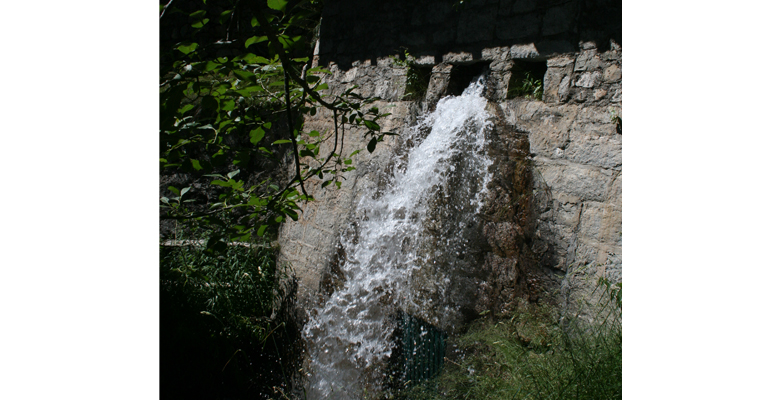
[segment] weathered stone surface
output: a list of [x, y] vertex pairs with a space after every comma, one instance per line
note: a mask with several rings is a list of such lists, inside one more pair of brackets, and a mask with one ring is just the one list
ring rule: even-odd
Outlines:
[[510, 51], [510, 58], [515, 59], [521, 59], [534, 58], [540, 55], [533, 42], [529, 44], [521, 45], [515, 45], [511, 46]]
[[597, 54], [597, 49], [591, 49], [581, 52], [577, 58], [575, 64], [575, 71], [592, 71], [597, 69], [602, 66], [602, 62], [601, 58]]
[[603, 80], [609, 83], [614, 83], [620, 81], [621, 77], [621, 68], [616, 65], [611, 65], [604, 71]]
[[601, 82], [601, 78], [602, 74], [597, 71], [593, 71], [595, 72], [590, 72], [579, 74], [575, 86], [587, 88], [592, 88]]
[[[483, 61], [489, 62], [487, 97], [501, 104], [488, 107], [499, 119], [490, 151], [495, 177], [489, 195], [481, 236], [486, 244], [476, 249], [479, 258], [456, 265], [456, 292], [466, 309], [504, 313], [516, 298], [534, 298], [543, 291], [528, 281], [548, 282], [550, 290], [561, 287], [562, 299], [568, 308], [590, 295], [599, 276], [622, 280], [622, 138], [612, 120], [611, 110], [620, 111], [622, 91], [620, 47], [602, 52], [594, 42], [581, 42], [579, 50], [560, 35], [545, 40], [480, 47], [478, 52], [465, 45], [443, 53], [424, 53], [413, 59], [420, 65], [434, 65], [425, 104], [435, 103], [447, 91], [453, 66]], [[364, 151], [353, 158], [357, 169], [350, 173], [341, 190], [320, 188], [318, 183], [308, 182], [308, 190], [324, 205], [308, 204], [299, 221], [281, 227], [282, 260], [291, 261], [300, 276], [300, 293], [305, 305], [314, 302], [321, 286], [345, 277], [330, 278], [340, 233], [357, 214], [353, 207], [360, 198], [387, 184], [386, 170], [393, 155], [390, 142], [382, 142], [373, 156]], [[380, 121], [383, 130], [397, 132], [414, 119], [419, 104], [402, 101], [407, 69], [394, 64], [390, 58], [377, 56], [375, 64], [366, 59], [352, 64], [345, 70], [330, 64], [331, 76], [325, 78], [335, 94], [357, 83], [362, 95], [376, 95], [388, 101], [377, 104], [394, 115]], [[511, 59], [542, 59], [547, 57], [543, 101], [520, 99], [505, 101]], [[528, 35], [527, 21], [536, 21], [538, 26], [550, 6], [534, 12], [536, 2], [500, 0], [500, 8], [510, 16], [495, 19], [497, 33], [510, 29], [509, 35]], [[437, 25], [424, 35], [426, 41], [438, 45], [437, 38], [448, 44], [455, 42], [456, 27]], [[306, 121], [306, 129], [331, 130], [328, 111]], [[366, 147], [366, 142], [353, 132], [346, 133], [345, 152]], [[426, 283], [423, 295], [430, 297], [440, 288]], [[506, 19], [525, 22], [514, 28], [500, 25]], [[438, 272], [427, 268], [423, 271], [426, 282]], [[553, 11], [546, 18], [563, 19], [559, 11]], [[474, 12], [490, 5], [474, 2]], [[469, 286], [475, 288], [473, 294], [463, 295]], [[432, 17], [419, 16], [420, 25]], [[462, 320], [456, 314], [451, 321]]]
[[493, 47], [491, 48], [484, 48], [482, 51], [482, 55], [481, 59], [483, 60], [497, 62], [505, 62], [510, 60], [510, 49], [507, 47]]
[[557, 103], [566, 101], [572, 76], [574, 58], [566, 56], [549, 59], [547, 63], [548, 68], [544, 78], [544, 85], [543, 100], [547, 103]]
[[448, 87], [452, 68], [451, 64], [440, 63], [433, 67], [432, 72], [426, 94], [426, 102], [429, 108], [432, 109], [441, 97], [445, 95]]
[[451, 52], [444, 55], [442, 60], [444, 63], [461, 64], [466, 62], [473, 61], [473, 55], [467, 52], [463, 52], [455, 53]]
[[612, 179], [612, 173], [604, 169], [566, 162], [556, 163], [556, 160], [547, 159], [539, 157], [535, 157], [535, 167], [538, 171], [551, 191], [556, 192], [560, 192], [576, 196], [582, 200], [603, 201], [605, 193]]
[[620, 135], [616, 135], [617, 139], [613, 136], [575, 135], [571, 135], [569, 144], [564, 150], [564, 158], [576, 162], [587, 165], [593, 165], [605, 168], [615, 169], [619, 168], [622, 164], [621, 154], [622, 146], [620, 139]]

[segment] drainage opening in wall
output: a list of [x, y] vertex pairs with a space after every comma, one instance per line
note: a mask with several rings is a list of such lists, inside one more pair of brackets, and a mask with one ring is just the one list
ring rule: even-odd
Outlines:
[[547, 69], [546, 62], [532, 62], [515, 60], [511, 72], [511, 76], [508, 87], [507, 99], [518, 97], [532, 98], [542, 100], [544, 76]]
[[397, 327], [394, 333], [395, 343], [396, 344], [391, 362], [392, 376], [399, 377], [398, 382], [392, 382], [405, 389], [411, 387], [421, 382], [425, 382], [438, 375], [443, 365], [446, 352], [447, 336], [446, 332], [418, 318], [400, 311], [396, 317]]
[[453, 65], [450, 75], [450, 78], [447, 90], [447, 95], [458, 96], [468, 87], [473, 79], [483, 73], [488, 69], [489, 63], [487, 62], [476, 62], [478, 63], [468, 64]]
[[403, 99], [406, 100], [418, 100], [424, 97], [428, 88], [430, 79], [432, 66], [423, 66], [412, 63], [408, 66], [405, 93]]

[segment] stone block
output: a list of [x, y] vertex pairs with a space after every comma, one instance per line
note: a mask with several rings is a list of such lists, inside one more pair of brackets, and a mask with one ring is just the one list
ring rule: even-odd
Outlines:
[[619, 85], [615, 90], [615, 91], [611, 99], [611, 102], [615, 103], [619, 103], [622, 102], [622, 89]]
[[621, 168], [622, 164], [622, 144], [618, 135], [606, 136], [597, 136], [573, 130], [569, 136], [570, 142], [564, 150], [564, 158], [581, 164], [592, 165], [604, 168], [617, 169]]
[[544, 86], [543, 101], [547, 103], [558, 103], [566, 101], [568, 96], [573, 67], [574, 59], [567, 56], [547, 60], [547, 64], [548, 68], [544, 78]]
[[621, 68], [616, 65], [611, 65], [604, 70], [603, 78], [604, 82], [613, 83], [620, 81], [622, 76], [621, 73]]
[[603, 201], [606, 192], [612, 179], [612, 172], [604, 169], [572, 163], [562, 162], [537, 156], [535, 159], [535, 167], [542, 178], [552, 193], [562, 193], [575, 196], [582, 200], [599, 201]]
[[597, 69], [601, 66], [602, 62], [600, 58], [598, 57], [596, 49], [592, 49], [581, 52], [575, 62], [575, 72], [586, 71], [592, 71]]
[[529, 44], [521, 45], [515, 45], [511, 46], [510, 51], [510, 58], [515, 59], [521, 59], [534, 58], [540, 55], [533, 42]]
[[457, 53], [451, 52], [443, 55], [442, 59], [443, 63], [450, 63], [454, 64], [457, 63], [461, 63], [473, 61], [473, 57], [472, 53], [466, 52], [461, 52]]
[[622, 229], [622, 220], [621, 211], [615, 207], [604, 203], [590, 202], [586, 202], [580, 216], [580, 220], [579, 235], [581, 239], [585, 238], [596, 242], [617, 245], [619, 240]]
[[554, 67], [559, 68], [568, 67], [572, 67], [574, 63], [575, 59], [570, 56], [563, 56], [559, 57], [555, 57], [547, 60], [547, 67], [550, 68]]
[[592, 88], [596, 86], [601, 83], [602, 72], [597, 71], [588, 72], [577, 75], [576, 79], [575, 86], [579, 87], [588, 88]]
[[606, 203], [610, 205], [614, 206], [619, 209], [622, 209], [622, 172], [619, 172], [612, 182], [610, 186], [606, 195]]
[[517, 117], [518, 125], [529, 131], [530, 151], [532, 154], [541, 155], [548, 157], [561, 156], [555, 153], [559, 150], [564, 150], [569, 141], [569, 130], [576, 116], [576, 110], [572, 107], [564, 107], [556, 109], [549, 107], [542, 107], [528, 117], [526, 113]]
[[495, 47], [491, 48], [486, 48], [482, 49], [482, 55], [481, 59], [491, 61], [506, 61], [510, 60], [509, 48], [505, 47]]

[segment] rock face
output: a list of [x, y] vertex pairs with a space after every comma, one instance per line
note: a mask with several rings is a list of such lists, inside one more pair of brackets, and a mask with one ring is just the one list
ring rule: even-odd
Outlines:
[[[413, 8], [399, 2], [370, 2], [348, 7], [349, 1], [328, 1], [315, 61], [327, 66], [332, 73], [324, 78], [333, 94], [340, 93], [355, 84], [360, 95], [382, 97], [376, 106], [392, 114], [380, 122], [383, 130], [399, 133], [413, 124], [420, 113], [428, 111], [461, 80], [461, 70], [473, 67], [486, 72], [488, 107], [496, 125], [489, 141], [493, 175], [477, 229], [477, 240], [470, 241], [462, 263], [457, 297], [469, 319], [487, 310], [502, 315], [511, 312], [516, 299], [558, 302], [566, 312], [578, 309], [579, 303], [590, 298], [598, 277], [622, 281], [622, 139], [618, 118], [622, 113], [622, 58], [619, 33], [619, 2], [594, 1], [540, 2], [517, 0], [466, 1], [474, 13], [452, 11], [450, 2], [417, 1]], [[390, 136], [371, 154], [364, 150], [353, 158], [357, 169], [348, 173], [341, 189], [307, 181], [307, 191], [318, 200], [306, 205], [299, 221], [282, 225], [280, 233], [281, 261], [291, 263], [299, 278], [300, 305], [309, 311], [346, 280], [339, 266], [345, 256], [339, 245], [341, 236], [362, 211], [355, 208], [361, 198], [386, 186], [393, 161], [405, 144]], [[541, 62], [544, 68], [542, 101], [535, 98], [506, 98], [513, 69], [530, 62]], [[409, 67], [393, 59], [401, 45], [408, 47], [414, 65], [432, 70], [423, 101], [403, 101]], [[331, 113], [320, 112], [306, 121], [306, 130], [333, 130]], [[343, 151], [366, 148], [366, 141], [356, 132], [347, 132]], [[395, 12], [402, 16], [394, 26], [372, 34], [380, 22], [369, 21], [375, 11], [382, 22]], [[437, 216], [435, 230], [451, 230], [452, 216]], [[601, 14], [612, 18], [599, 21]]]

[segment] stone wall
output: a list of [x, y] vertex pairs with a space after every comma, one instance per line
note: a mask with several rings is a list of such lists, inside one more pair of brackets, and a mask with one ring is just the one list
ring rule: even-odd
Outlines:
[[532, 45], [526, 51], [527, 57], [541, 58], [578, 51], [580, 42], [594, 42], [600, 46], [600, 51], [608, 50], [611, 39], [621, 45], [621, 2], [617, 0], [467, 0], [460, 4], [458, 0], [397, 0], [385, 1], [327, 0], [325, 4], [320, 35], [320, 49], [321, 64], [326, 65], [332, 62], [347, 70], [353, 61], [369, 59], [373, 61], [406, 51], [418, 58], [431, 57], [439, 64], [448, 53], [468, 53], [474, 61], [480, 59], [484, 48], [526, 44]]
[[[320, 43], [317, 47], [316, 62], [326, 65], [332, 74], [324, 78], [334, 94], [356, 84], [361, 95], [382, 97], [377, 107], [393, 114], [382, 122], [385, 131], [400, 132], [449, 90], [452, 69], [483, 62], [488, 75], [487, 94], [491, 111], [496, 118], [495, 143], [490, 153], [494, 161], [494, 176], [483, 217], [485, 243], [479, 250], [487, 254], [479, 260], [479, 282], [473, 290], [476, 312], [488, 310], [505, 315], [519, 297], [533, 301], [543, 298], [560, 302], [565, 310], [573, 310], [592, 294], [597, 276], [622, 281], [622, 138], [619, 120], [622, 104], [622, 55], [619, 37], [619, 19], [592, 25], [585, 11], [606, 6], [609, 11], [621, 8], [616, 2], [545, 2], [492, 0], [467, 3], [460, 15], [451, 9], [451, 2], [431, 2], [435, 7], [426, 12], [427, 2], [417, 2], [413, 9], [401, 3], [366, 2], [362, 7], [345, 7], [346, 1], [331, 1], [325, 10]], [[370, 195], [385, 184], [398, 139], [389, 136], [372, 155], [365, 150], [354, 157], [355, 171], [349, 172], [341, 190], [308, 182], [308, 190], [318, 201], [306, 205], [299, 221], [280, 227], [281, 260], [291, 263], [300, 279], [300, 304], [309, 309], [344, 280], [339, 269], [339, 236], [359, 214], [355, 206], [363, 195]], [[506, 97], [512, 67], [524, 61], [540, 60], [546, 63], [543, 100]], [[408, 67], [392, 59], [399, 52], [389, 44], [396, 32], [417, 65], [433, 69], [425, 101], [403, 101]], [[530, 18], [536, 20], [537, 30], [522, 36], [506, 36], [500, 22], [490, 23], [492, 33], [468, 33], [475, 17], [495, 21]], [[381, 11], [382, 21], [389, 21], [388, 13], [402, 15], [400, 26], [408, 22], [415, 30], [385, 30], [380, 35], [368, 21], [371, 7]], [[333, 128], [330, 113], [320, 113], [306, 121], [307, 129], [322, 131]], [[344, 141], [347, 149], [365, 149], [366, 143], [357, 132], [349, 132]], [[441, 24], [456, 24], [450, 41], [438, 43]], [[409, 36], [413, 31], [436, 29], [430, 40]], [[357, 34], [371, 45], [355, 44], [347, 39]], [[560, 42], [564, 47], [547, 47], [542, 44]], [[599, 37], [602, 42], [577, 39]], [[345, 18], [355, 12], [358, 18]], [[478, 8], [479, 13], [465, 13]]]

